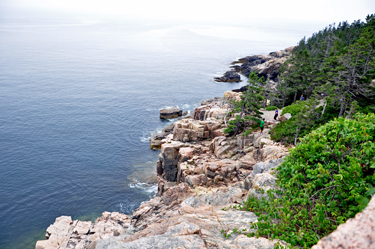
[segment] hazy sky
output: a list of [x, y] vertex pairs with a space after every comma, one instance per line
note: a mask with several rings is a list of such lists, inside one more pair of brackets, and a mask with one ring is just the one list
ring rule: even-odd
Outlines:
[[46, 15], [51, 16], [55, 16], [68, 14], [73, 16], [82, 15], [109, 16], [127, 18], [138, 18], [174, 20], [208, 21], [221, 22], [239, 22], [251, 19], [280, 19], [314, 21], [319, 21], [330, 23], [346, 20], [350, 22], [354, 20], [360, 19], [364, 20], [366, 15], [375, 12], [375, 0], [311, 0], [307, 1], [301, 0], [237, 0], [233, 1], [211, 0], [0, 0], [0, 17], [24, 16], [31, 17], [36, 17]]

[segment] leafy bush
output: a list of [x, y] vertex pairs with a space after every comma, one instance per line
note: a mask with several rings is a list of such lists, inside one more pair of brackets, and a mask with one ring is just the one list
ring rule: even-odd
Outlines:
[[277, 108], [279, 107], [276, 106], [267, 106], [265, 109], [268, 111], [273, 111]]
[[306, 104], [306, 101], [298, 101], [294, 104], [292, 104], [283, 108], [281, 115], [283, 115], [287, 113], [289, 113], [293, 116], [297, 115], [297, 114], [301, 113], [301, 112], [303, 108]]
[[[278, 190], [268, 192], [269, 200], [250, 198], [245, 204], [246, 209], [255, 212], [259, 217], [258, 222], [252, 226], [259, 228], [255, 235], [284, 240], [294, 246], [309, 248], [321, 238], [329, 234], [340, 224], [353, 217], [365, 207], [369, 201], [370, 197], [375, 191], [375, 113], [367, 115], [358, 114], [352, 119], [339, 118], [329, 122], [304, 137], [301, 143], [292, 150], [290, 154], [277, 169], [277, 182]], [[276, 199], [276, 194], [283, 197]]]
[[288, 120], [280, 123], [271, 130], [270, 133], [272, 139], [277, 141], [281, 141], [288, 144], [292, 144], [296, 138], [303, 137], [308, 134], [313, 130], [333, 119], [337, 116], [337, 108], [327, 106], [323, 115], [323, 105], [315, 109], [314, 99], [310, 99], [307, 101], [301, 101], [286, 107], [283, 110], [283, 114], [287, 113], [291, 113], [292, 117]]

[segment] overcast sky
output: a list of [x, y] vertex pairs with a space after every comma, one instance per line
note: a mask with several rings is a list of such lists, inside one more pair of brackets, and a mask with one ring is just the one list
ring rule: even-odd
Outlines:
[[311, 1], [297, 0], [237, 0], [233, 1], [211, 0], [0, 0], [0, 17], [18, 17], [22, 16], [29, 17], [70, 15], [71, 16], [84, 15], [121, 17], [126, 19], [131, 18], [200, 21], [227, 22], [240, 22], [252, 19], [279, 19], [309, 21], [319, 21], [327, 23], [339, 22], [345, 20], [350, 22], [360, 19], [364, 20], [366, 15], [375, 12], [375, 0], [315, 0]]

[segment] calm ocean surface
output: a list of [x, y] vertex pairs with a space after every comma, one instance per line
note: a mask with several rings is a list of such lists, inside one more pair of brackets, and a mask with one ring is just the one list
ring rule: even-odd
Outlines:
[[279, 50], [296, 44], [303, 36], [307, 36], [325, 26], [280, 23], [276, 26], [265, 23], [242, 25], [199, 24], [127, 21], [23, 19], [0, 19], [0, 248], [34, 248], [36, 240], [43, 239], [46, 228], [60, 215], [70, 215], [73, 219], [94, 220], [104, 211], [117, 211], [129, 214], [143, 202], [153, 197], [157, 189], [154, 178], [156, 161], [159, 153], [149, 149], [148, 136], [171, 123], [159, 120], [159, 109], [167, 107], [177, 106], [185, 110], [193, 110], [202, 100], [223, 95], [224, 91], [240, 87], [246, 83], [216, 83], [212, 77], [221, 75], [229, 68], [228, 64], [236, 58]]

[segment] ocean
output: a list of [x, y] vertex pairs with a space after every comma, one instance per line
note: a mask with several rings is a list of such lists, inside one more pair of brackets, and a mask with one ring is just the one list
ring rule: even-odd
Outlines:
[[148, 137], [169, 125], [173, 120], [164, 121], [159, 119], [159, 109], [176, 106], [186, 111], [193, 111], [203, 100], [222, 95], [226, 91], [246, 85], [246, 79], [240, 83], [217, 83], [213, 79], [229, 69], [229, 63], [236, 59], [250, 55], [267, 53], [295, 45], [301, 38], [321, 29], [325, 25], [275, 21], [237, 24], [170, 22], [146, 20], [64, 19], [50, 18], [0, 18], [0, 249], [34, 248], [37, 240], [44, 239], [45, 230], [58, 216], [67, 215], [75, 219], [94, 221], [103, 211], [116, 211], [129, 214], [143, 202], [155, 196], [157, 191], [155, 167], [159, 152], [150, 150]]

